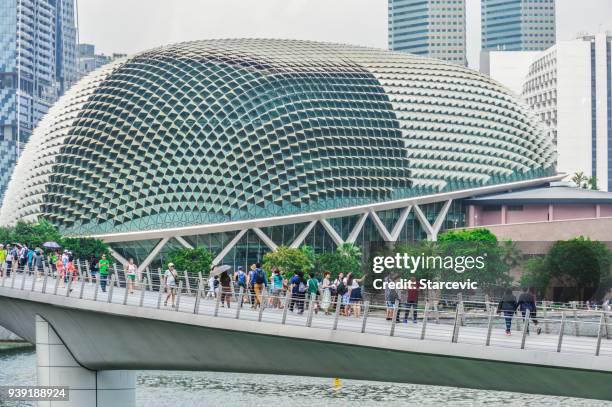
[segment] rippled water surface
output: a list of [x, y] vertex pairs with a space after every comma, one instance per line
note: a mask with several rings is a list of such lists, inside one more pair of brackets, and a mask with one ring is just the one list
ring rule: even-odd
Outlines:
[[[343, 380], [340, 389], [334, 388], [332, 379], [301, 377], [203, 372], [169, 372], [148, 371], [138, 372], [137, 407], [213, 406], [218, 407], [251, 406], [255, 407], [310, 406], [405, 406], [409, 405], [430, 406], [582, 406], [594, 407], [605, 406], [612, 407], [612, 403], [591, 400], [454, 388], [403, 384], [390, 384], [350, 380]], [[35, 354], [33, 349], [8, 352], [0, 351], [0, 385], [34, 385], [36, 380]], [[0, 400], [0, 406], [34, 406], [34, 403], [9, 403], [5, 400]], [[290, 361], [279, 361], [279, 363], [290, 363]]]

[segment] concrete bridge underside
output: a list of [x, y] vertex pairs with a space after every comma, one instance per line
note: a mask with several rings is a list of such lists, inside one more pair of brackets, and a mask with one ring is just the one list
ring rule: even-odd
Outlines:
[[[259, 373], [329, 377], [448, 386], [612, 400], [612, 369], [610, 359], [552, 352], [492, 348], [470, 344], [418, 341], [409, 339], [240, 320], [226, 319], [153, 309], [137, 308], [117, 304], [97, 303], [62, 297], [49, 298], [39, 293], [23, 292], [21, 298], [0, 295], [0, 324], [31, 342], [36, 343], [36, 315], [42, 317], [57, 333], [78, 364], [91, 371], [126, 370], [181, 370]], [[569, 358], [567, 366], [563, 366], [563, 358]]]

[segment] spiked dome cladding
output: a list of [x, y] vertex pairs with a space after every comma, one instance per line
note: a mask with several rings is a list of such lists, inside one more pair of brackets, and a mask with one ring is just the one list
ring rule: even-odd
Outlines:
[[284, 215], [353, 206], [427, 194], [530, 179], [553, 174], [555, 158], [552, 142], [542, 131], [534, 114], [506, 89], [486, 76], [452, 63], [388, 51], [344, 45], [302, 41], [237, 39], [189, 42], [157, 48], [108, 65], [82, 79], [64, 95], [41, 122], [28, 143], [12, 177], [0, 216], [3, 225], [22, 220], [48, 219], [66, 233], [82, 234], [146, 230]]

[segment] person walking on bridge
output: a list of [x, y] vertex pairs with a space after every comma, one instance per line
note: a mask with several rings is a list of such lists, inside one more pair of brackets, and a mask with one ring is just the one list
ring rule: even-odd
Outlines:
[[[537, 314], [537, 307], [535, 301], [535, 295], [529, 292], [529, 288], [524, 287], [518, 299], [518, 306], [521, 312], [522, 317], [525, 323], [529, 324], [531, 321], [536, 327], [536, 331], [538, 335], [541, 334], [541, 327], [538, 326], [538, 322], [536, 318]], [[525, 320], [526, 316], [527, 310], [529, 310], [529, 321]], [[527, 327], [527, 334], [529, 334], [529, 327]]]
[[[110, 263], [106, 257], [106, 254], [102, 254], [101, 258], [99, 261], [98, 266], [100, 277], [100, 284], [102, 292], [106, 292], [107, 280], [108, 280], [109, 266]], [[66, 262], [64, 264], [64, 256], [62, 256], [62, 262], [64, 265], [64, 270], [68, 271], [67, 270], [68, 257], [67, 251], [65, 251]]]
[[511, 330], [512, 320], [513, 316], [516, 311], [518, 305], [516, 299], [516, 297], [512, 294], [512, 290], [509, 288], [507, 288], [501, 300], [498, 305], [497, 311], [498, 313], [503, 312], [504, 316], [506, 329], [505, 332], [506, 336], [511, 336]]
[[168, 305], [168, 299], [171, 299], [173, 309], [175, 306], [176, 291], [178, 276], [174, 268], [174, 264], [169, 262], [168, 267], [163, 277], [165, 286], [167, 291], [167, 295], [164, 303], [164, 307]]
[[128, 263], [125, 268], [124, 272], [127, 279], [127, 285], [126, 289], [128, 289], [129, 293], [133, 295], [136, 284], [137, 265], [134, 263], [134, 259], [133, 258], [129, 258]]
[[257, 306], [262, 307], [262, 294], [265, 286], [267, 288], [268, 281], [265, 271], [261, 267], [261, 263], [256, 263], [253, 272], [253, 287], [255, 295], [255, 303], [251, 306], [254, 310]]

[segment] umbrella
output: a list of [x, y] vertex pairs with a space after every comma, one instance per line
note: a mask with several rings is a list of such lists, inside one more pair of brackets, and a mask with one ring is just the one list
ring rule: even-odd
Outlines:
[[57, 249], [61, 247], [58, 243], [51, 241], [49, 242], [45, 242], [42, 246], [49, 249]]
[[210, 274], [212, 276], [219, 275], [228, 270], [231, 268], [229, 265], [220, 265], [222, 266], [218, 266], [213, 269]]

